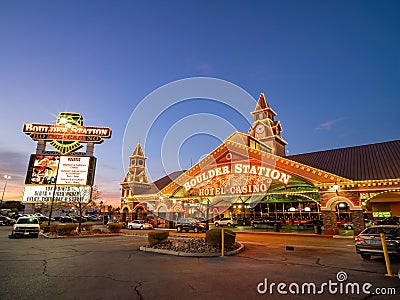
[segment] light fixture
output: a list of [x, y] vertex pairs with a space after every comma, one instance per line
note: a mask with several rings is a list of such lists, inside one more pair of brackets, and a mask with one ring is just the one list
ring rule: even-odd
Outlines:
[[336, 193], [338, 196], [339, 186], [337, 183], [338, 182], [335, 182], [332, 188]]

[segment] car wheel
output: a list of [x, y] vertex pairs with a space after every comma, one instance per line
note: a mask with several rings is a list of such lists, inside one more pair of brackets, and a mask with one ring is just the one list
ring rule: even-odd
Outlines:
[[195, 233], [198, 233], [199, 232], [199, 228], [195, 227], [194, 230]]
[[219, 227], [219, 223], [215, 223], [215, 226], [218, 227]]
[[231, 223], [228, 223], [227, 226], [230, 227], [232, 226]]
[[371, 255], [369, 254], [362, 253], [360, 254], [363, 259], [369, 260], [371, 257]]
[[181, 232], [182, 230], [182, 229], [179, 225], [177, 228], [177, 232]]
[[131, 225], [127, 228], [131, 230], [133, 229]]
[[140, 229], [143, 230], [144, 228], [145, 227], [141, 226]]

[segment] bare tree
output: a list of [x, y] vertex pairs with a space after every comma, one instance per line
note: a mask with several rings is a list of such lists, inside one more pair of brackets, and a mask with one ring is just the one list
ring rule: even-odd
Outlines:
[[[88, 186], [73, 186], [75, 187], [71, 187], [69, 192], [65, 194], [65, 199], [69, 204], [75, 206], [79, 214], [79, 221], [78, 230], [79, 234], [81, 232], [82, 216], [85, 211], [90, 207], [93, 207], [95, 204], [93, 200], [92, 195], [93, 194], [92, 189]], [[96, 197], [98, 193], [96, 191]], [[93, 191], [95, 190], [93, 187]]]

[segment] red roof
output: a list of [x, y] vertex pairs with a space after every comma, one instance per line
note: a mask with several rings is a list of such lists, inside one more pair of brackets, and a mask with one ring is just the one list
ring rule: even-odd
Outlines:
[[353, 180], [359, 181], [368, 180], [395, 179], [400, 178], [400, 140], [392, 141], [374, 144], [350, 147], [316, 152], [287, 156], [288, 159], [322, 170]]

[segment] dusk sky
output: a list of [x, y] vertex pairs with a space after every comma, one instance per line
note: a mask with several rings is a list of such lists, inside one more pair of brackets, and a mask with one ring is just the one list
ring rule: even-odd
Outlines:
[[[112, 138], [95, 147], [95, 155], [98, 159], [95, 183], [101, 189], [105, 203], [118, 205], [121, 183], [125, 173], [123, 166], [129, 159], [122, 155], [123, 136], [129, 120], [137, 105], [149, 94], [170, 82], [191, 77], [211, 77], [231, 82], [246, 91], [256, 99], [263, 91], [270, 106], [277, 112], [289, 154], [295, 154], [374, 143], [399, 139], [400, 117], [400, 1], [140, 1], [2, 1], [0, 5], [0, 99], [1, 103], [0, 188], [4, 187], [3, 175], [10, 175], [4, 200], [20, 200], [30, 154], [35, 152], [36, 144], [21, 131], [24, 122], [53, 124], [59, 112], [81, 112], [85, 125], [110, 127], [113, 131]], [[235, 113], [216, 102], [199, 99], [180, 103], [167, 110], [154, 122], [153, 135], [143, 142], [149, 170], [154, 180], [164, 176], [159, 154], [162, 136], [182, 119], [189, 117], [189, 127], [204, 133], [177, 140], [181, 168], [185, 169], [215, 148], [226, 137], [204, 125], [214, 123], [190, 116], [207, 114], [233, 123], [233, 129], [247, 133], [249, 127], [243, 118], [250, 117], [250, 111]], [[128, 140], [132, 152], [139, 140]], [[149, 128], [136, 127], [137, 132], [147, 132]], [[164, 104], [154, 101], [155, 110]]]

